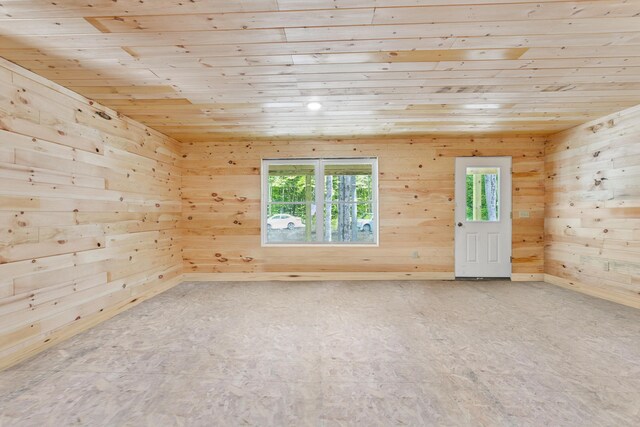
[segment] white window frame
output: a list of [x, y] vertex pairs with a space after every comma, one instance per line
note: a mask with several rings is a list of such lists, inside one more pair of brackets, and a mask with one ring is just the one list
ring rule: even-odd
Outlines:
[[[378, 177], [378, 157], [355, 157], [353, 158], [316, 158], [262, 159], [261, 172], [261, 247], [272, 247], [331, 246], [340, 247], [379, 247], [379, 200]], [[344, 243], [336, 242], [325, 242], [323, 230], [324, 224], [324, 171], [327, 164], [331, 165], [340, 164], [367, 164], [372, 166], [372, 186], [373, 224], [372, 230], [374, 243], [365, 242], [361, 243], [348, 242]], [[268, 186], [268, 173], [270, 165], [311, 165], [315, 166], [316, 235], [318, 240], [314, 242], [286, 243], [267, 243], [267, 212], [269, 191]]]

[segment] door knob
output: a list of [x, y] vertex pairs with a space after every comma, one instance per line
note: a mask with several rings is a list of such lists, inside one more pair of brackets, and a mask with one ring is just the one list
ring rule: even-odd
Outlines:
[[458, 222], [457, 225], [458, 227], [462, 227], [463, 223], [462, 225], [462, 222]]

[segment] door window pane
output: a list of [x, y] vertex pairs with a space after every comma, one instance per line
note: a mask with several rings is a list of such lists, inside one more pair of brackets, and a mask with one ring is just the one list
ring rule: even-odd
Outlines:
[[500, 220], [500, 202], [499, 198], [500, 192], [500, 169], [497, 167], [468, 167], [466, 170], [466, 217], [467, 221], [474, 221], [495, 222]]

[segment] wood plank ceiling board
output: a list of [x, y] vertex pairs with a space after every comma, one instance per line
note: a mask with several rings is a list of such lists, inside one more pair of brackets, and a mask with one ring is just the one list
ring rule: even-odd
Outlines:
[[[232, 2], [222, 0], [92, 1], [5, 0], [0, 5], [0, 55], [62, 85], [109, 106], [175, 138], [192, 141], [228, 138], [327, 137], [369, 135], [417, 135], [435, 133], [550, 134], [640, 103], [640, 1], [634, 0], [247, 0]], [[305, 106], [310, 102], [321, 102], [321, 111], [311, 112]]]

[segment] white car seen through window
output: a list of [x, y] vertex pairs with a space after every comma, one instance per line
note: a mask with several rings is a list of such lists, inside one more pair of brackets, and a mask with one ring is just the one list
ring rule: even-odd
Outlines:
[[301, 218], [287, 214], [277, 214], [279, 215], [274, 215], [268, 218], [267, 223], [268, 229], [287, 229], [291, 230], [295, 228], [304, 227], [304, 223], [303, 223]]

